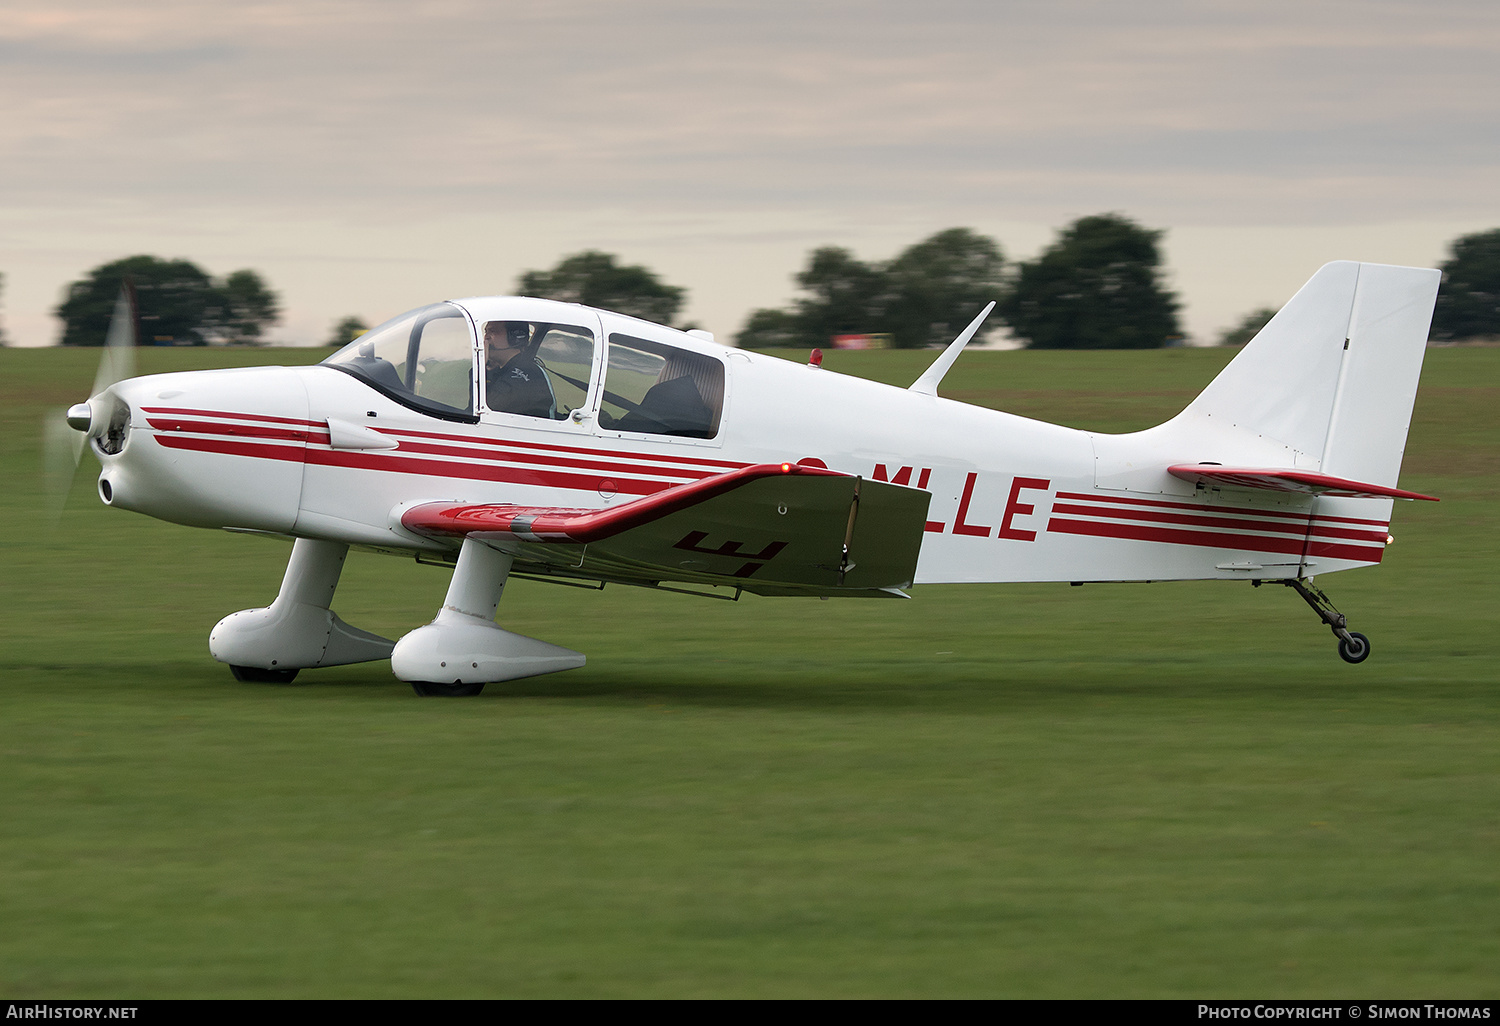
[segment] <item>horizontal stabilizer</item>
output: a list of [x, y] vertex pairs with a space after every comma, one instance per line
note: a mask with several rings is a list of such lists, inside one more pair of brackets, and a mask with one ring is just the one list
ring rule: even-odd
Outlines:
[[1281, 468], [1252, 468], [1228, 467], [1215, 464], [1178, 464], [1167, 468], [1171, 475], [1191, 482], [1316, 495], [1369, 498], [1391, 498], [1438, 501], [1435, 497], [1391, 487], [1355, 481], [1321, 473]]

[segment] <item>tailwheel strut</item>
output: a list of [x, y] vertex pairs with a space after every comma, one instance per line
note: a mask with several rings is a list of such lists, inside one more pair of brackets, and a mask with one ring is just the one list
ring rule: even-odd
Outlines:
[[1307, 578], [1306, 580], [1292, 579], [1282, 579], [1281, 583], [1294, 589], [1318, 615], [1338, 639], [1338, 653], [1343, 660], [1353, 665], [1362, 662], [1369, 656], [1371, 646], [1368, 638], [1361, 633], [1348, 631], [1346, 616], [1338, 611], [1328, 597]]

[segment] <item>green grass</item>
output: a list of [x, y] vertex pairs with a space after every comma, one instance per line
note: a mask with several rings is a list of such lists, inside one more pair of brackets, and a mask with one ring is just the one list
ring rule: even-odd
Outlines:
[[[1271, 996], [1494, 997], [1500, 994], [1500, 699], [1497, 695], [1500, 450], [1500, 348], [1429, 352], [1402, 484], [1445, 501], [1399, 505], [1384, 565], [1322, 580], [1375, 650], [1359, 668], [1338, 661], [1330, 635], [1290, 591], [1225, 584], [917, 588], [913, 602], [703, 601], [616, 587], [597, 594], [516, 581], [501, 606], [505, 626], [589, 653], [587, 669], [490, 688], [474, 701], [418, 700], [380, 664], [307, 672], [291, 687], [238, 684], [206, 654], [206, 633], [220, 616], [273, 597], [288, 550], [275, 541], [179, 528], [100, 506], [86, 462], [66, 511], [50, 519], [37, 474], [40, 414], [88, 391], [96, 353], [0, 350], [1, 507], [8, 525], [0, 568], [0, 994], [76, 996]], [[972, 353], [953, 370], [946, 395], [1107, 431], [1145, 427], [1178, 410], [1229, 358], [1222, 350], [1139, 353]], [[355, 554], [335, 606], [350, 622], [394, 635], [431, 619], [447, 574], [403, 560]], [[323, 352], [148, 351], [141, 370], [317, 359]], [[931, 354], [828, 353], [830, 368], [907, 384]]]

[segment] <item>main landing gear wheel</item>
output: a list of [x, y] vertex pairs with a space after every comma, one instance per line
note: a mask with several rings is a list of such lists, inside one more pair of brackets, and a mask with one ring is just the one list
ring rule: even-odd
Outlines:
[[1338, 645], [1338, 651], [1341, 658], [1348, 663], [1356, 664], [1365, 660], [1370, 655], [1370, 644], [1368, 638], [1360, 632], [1349, 632], [1347, 640], [1341, 638]]
[[230, 670], [235, 680], [243, 682], [288, 684], [292, 682], [299, 673], [298, 669], [279, 670], [245, 666], [231, 665]]
[[412, 687], [417, 695], [423, 697], [470, 697], [479, 695], [485, 687], [484, 683], [464, 683], [460, 682], [446, 683], [412, 681]]

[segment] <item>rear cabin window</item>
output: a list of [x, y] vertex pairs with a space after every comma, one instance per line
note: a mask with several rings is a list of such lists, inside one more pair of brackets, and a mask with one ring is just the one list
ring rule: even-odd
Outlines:
[[724, 363], [714, 358], [653, 341], [620, 334], [609, 335], [608, 361], [599, 421], [602, 427], [613, 430], [710, 439], [717, 434], [723, 405]]

